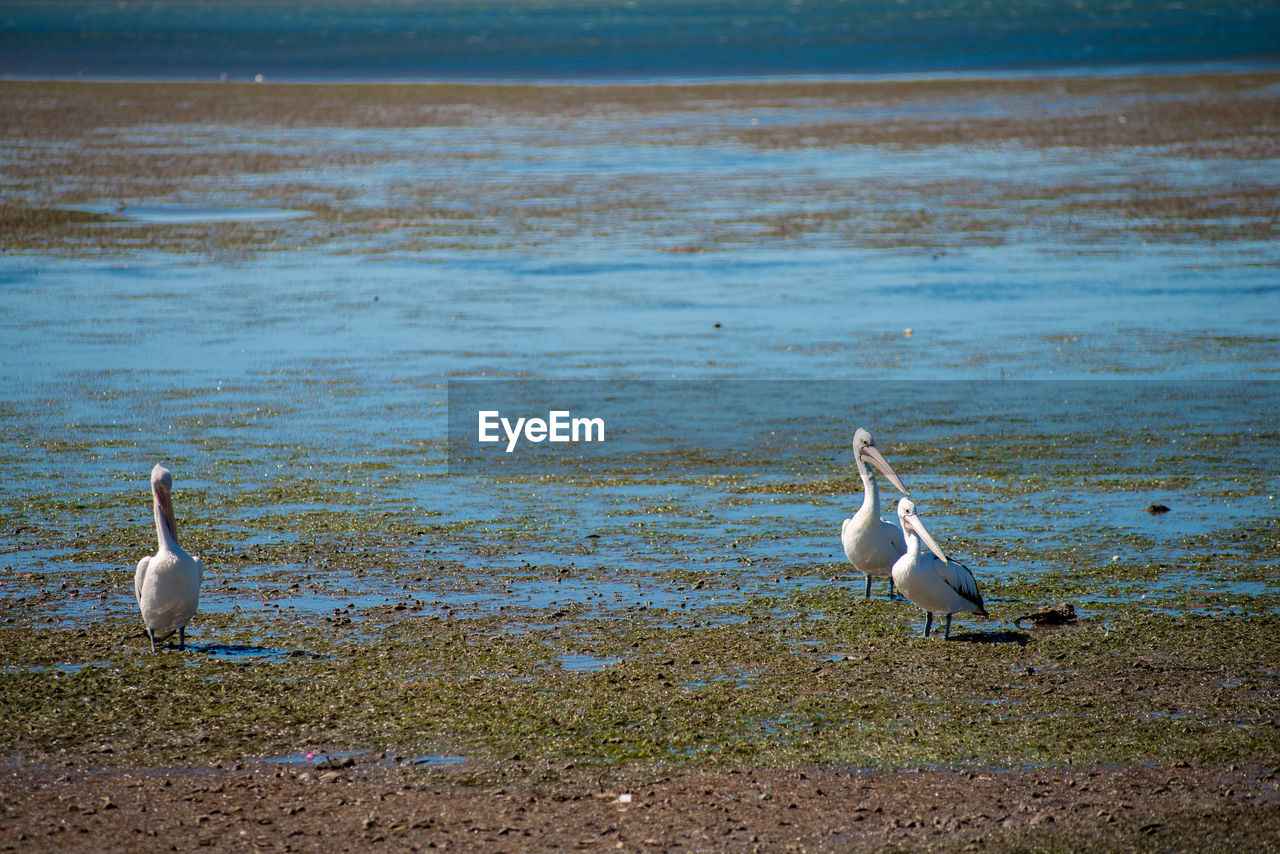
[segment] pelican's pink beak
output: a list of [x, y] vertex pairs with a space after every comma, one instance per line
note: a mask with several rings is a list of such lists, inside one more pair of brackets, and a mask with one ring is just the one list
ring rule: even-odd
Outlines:
[[155, 489], [155, 499], [161, 511], [161, 515], [169, 532], [175, 543], [178, 543], [178, 537], [176, 529], [176, 522], [171, 500], [167, 492], [163, 489]]
[[883, 455], [873, 445], [866, 445], [861, 452], [862, 459], [873, 466], [888, 478], [899, 492], [909, 497], [909, 492]]
[[912, 514], [903, 518], [904, 523], [910, 526], [921, 539], [937, 557], [945, 563], [949, 562], [945, 554], [937, 544], [925, 528], [923, 524], [915, 514]]

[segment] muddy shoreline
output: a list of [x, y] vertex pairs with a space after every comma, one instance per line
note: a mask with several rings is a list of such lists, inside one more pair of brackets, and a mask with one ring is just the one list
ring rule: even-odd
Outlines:
[[844, 772], [820, 768], [773, 768], [635, 773], [624, 779], [594, 780], [569, 768], [556, 785], [537, 787], [460, 785], [444, 777], [351, 766], [332, 771], [261, 768], [66, 772], [56, 769], [0, 770], [0, 792], [5, 793], [3, 850], [183, 850], [211, 845], [223, 850], [282, 849], [312, 851], [387, 850], [552, 851], [556, 850], [697, 851], [879, 851], [883, 850], [976, 851], [1276, 850], [1280, 821], [1280, 769], [1230, 766], [1193, 767], [1182, 763], [1159, 767], [976, 771]]
[[[1021, 151], [1159, 152], [1168, 157], [1264, 161], [1280, 153], [1280, 103], [1274, 74], [837, 83], [545, 86], [470, 84], [220, 84], [0, 81], [0, 131], [23, 151], [5, 164], [8, 185], [0, 212], [0, 245], [13, 252], [127, 252], [145, 248], [219, 256], [346, 246], [358, 240], [371, 252], [553, 247], [564, 241], [628, 239], [669, 252], [707, 252], [762, 241], [802, 247], [818, 240], [880, 248], [1000, 245], [1020, 239], [1028, 219], [1072, 240], [1107, 239], [1117, 225], [1151, 240], [1254, 240], [1275, 236], [1274, 182], [1237, 180], [1229, 190], [1188, 187], [1137, 166], [1121, 177], [1093, 173], [1048, 187], [1015, 180], [1017, 167], [999, 183], [891, 173], [875, 179], [770, 188], [706, 187], [739, 209], [708, 214], [689, 208], [685, 183], [645, 171], [598, 182], [570, 172], [522, 175], [509, 185], [413, 179], [442, 165], [460, 175], [494, 157], [494, 145], [528, 146], [531, 162], [601, 143], [629, 159], [657, 145], [690, 151], [984, 151], [1007, 161]], [[310, 213], [300, 221], [148, 226], [128, 219], [129, 206], [192, 201], [251, 209], [265, 204]], [[405, 176], [369, 194], [352, 181], [405, 169]], [[783, 203], [800, 195], [818, 210], [795, 214]], [[103, 214], [76, 208], [90, 203], [109, 207]]]

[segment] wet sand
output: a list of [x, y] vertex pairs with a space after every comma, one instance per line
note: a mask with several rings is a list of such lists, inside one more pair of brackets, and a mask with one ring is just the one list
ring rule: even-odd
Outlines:
[[47, 769], [0, 772], [5, 850], [142, 851], [211, 847], [230, 851], [283, 850], [334, 852], [360, 850], [417, 851], [866, 851], [1275, 851], [1280, 833], [1279, 769], [1236, 767], [1191, 768], [1183, 764], [1173, 767], [1013, 770], [961, 773], [927, 770], [891, 774], [831, 771], [823, 768], [660, 772], [634, 775], [623, 790], [569, 769], [562, 784], [534, 788], [467, 785], [444, 779], [412, 779], [382, 770], [295, 771], [266, 769], [114, 772]]
[[[606, 239], [682, 253], [723, 249], [740, 243], [830, 240], [866, 246], [940, 247], [1016, 241], [1029, 216], [1067, 240], [1105, 238], [1118, 226], [1159, 239], [1263, 240], [1275, 236], [1274, 181], [1249, 182], [1247, 163], [1276, 157], [1280, 110], [1274, 74], [857, 83], [773, 83], [665, 86], [287, 85], [0, 81], [1, 129], [22, 151], [7, 163], [0, 240], [8, 250], [76, 252], [150, 247], [183, 252], [263, 251], [340, 245], [349, 240], [369, 240], [373, 251], [474, 248], [546, 246], [557, 240]], [[690, 205], [685, 177], [642, 172], [592, 180], [570, 169], [537, 170], [506, 183], [415, 181], [441, 163], [464, 175], [467, 163], [526, 146], [533, 158], [613, 145], [621, 164], [657, 145], [687, 150], [813, 151], [986, 151], [1013, 171], [994, 183], [980, 174], [937, 178], [928, 159], [916, 175], [892, 171], [870, 181], [704, 188], [728, 205], [717, 211]], [[1228, 190], [1181, 185], [1175, 177], [1134, 167], [1126, 174], [1076, 173], [1056, 184], [1017, 181], [1019, 150], [1159, 153], [1240, 162], [1244, 171]], [[103, 217], [62, 209], [91, 203], [181, 202], [194, 198], [235, 207], [269, 204], [313, 213], [305, 224], [230, 224], [215, 228], [96, 227]], [[811, 202], [804, 213], [774, 208], [787, 199]], [[412, 131], [418, 135], [378, 136], [379, 131]]]

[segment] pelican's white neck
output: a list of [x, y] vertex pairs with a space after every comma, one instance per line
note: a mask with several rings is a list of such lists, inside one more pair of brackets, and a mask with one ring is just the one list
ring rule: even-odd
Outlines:
[[919, 556], [921, 552], [921, 540], [911, 525], [900, 519], [902, 529], [906, 547], [905, 554], [913, 559]]
[[880, 514], [880, 498], [878, 486], [874, 473], [866, 462], [862, 460], [860, 454], [855, 457], [858, 469], [864, 488], [864, 504], [872, 509], [873, 513]]

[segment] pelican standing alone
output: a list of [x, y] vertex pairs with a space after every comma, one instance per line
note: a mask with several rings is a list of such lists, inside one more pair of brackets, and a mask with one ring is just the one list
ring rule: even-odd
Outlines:
[[185, 649], [185, 627], [197, 610], [204, 565], [200, 559], [189, 554], [179, 545], [171, 496], [173, 480], [170, 471], [157, 464], [151, 472], [153, 510], [159, 546], [157, 554], [140, 559], [135, 574], [135, 593], [151, 644], [152, 651], [156, 652], [156, 642], [178, 633], [180, 650]]
[[842, 522], [841, 539], [845, 555], [854, 568], [866, 576], [865, 598], [869, 598], [873, 577], [888, 578], [891, 599], [894, 593], [894, 580], [891, 575], [892, 566], [906, 548], [900, 525], [880, 517], [880, 497], [875, 477], [869, 466], [873, 466], [886, 476], [903, 495], [910, 494], [887, 461], [874, 446], [873, 439], [867, 430], [860, 428], [856, 431], [852, 446], [856, 464], [864, 489], [864, 501], [854, 516]]
[[[916, 513], [914, 503], [905, 497], [898, 502], [897, 513], [906, 541], [906, 551], [892, 567], [892, 578], [900, 593], [927, 613], [924, 636], [928, 638], [934, 614], [946, 614], [946, 623], [944, 637], [948, 640], [953, 612], [969, 612], [984, 616], [988, 616], [977, 583], [970, 570], [962, 564], [949, 560], [925, 528]], [[921, 551], [922, 539], [932, 553]]]

